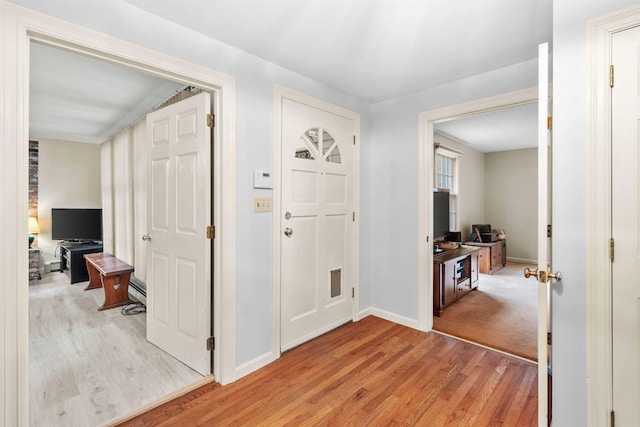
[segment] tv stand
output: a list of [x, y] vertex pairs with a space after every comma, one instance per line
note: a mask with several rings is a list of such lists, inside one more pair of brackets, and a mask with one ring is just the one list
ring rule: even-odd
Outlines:
[[442, 316], [445, 308], [472, 290], [477, 289], [479, 278], [478, 260], [479, 248], [464, 246], [433, 256], [433, 311], [435, 316]]
[[61, 251], [60, 256], [60, 267], [62, 272], [69, 276], [71, 284], [79, 282], [88, 281], [89, 277], [85, 261], [82, 257], [86, 254], [103, 252], [103, 246], [101, 243], [89, 242], [91, 243], [73, 242], [66, 241], [60, 244]]

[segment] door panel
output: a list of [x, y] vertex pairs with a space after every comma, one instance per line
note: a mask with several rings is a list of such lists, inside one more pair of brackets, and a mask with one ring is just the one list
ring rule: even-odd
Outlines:
[[[548, 127], [549, 108], [550, 100], [548, 85], [549, 68], [548, 63], [548, 43], [539, 45], [538, 106], [538, 240], [538, 272], [544, 272], [551, 271], [551, 241], [547, 234], [547, 226], [551, 224], [550, 181], [549, 171], [551, 138], [551, 133]], [[547, 426], [551, 419], [548, 402], [549, 395], [548, 380], [550, 362], [547, 338], [550, 331], [550, 289], [551, 283], [539, 280], [538, 287], [537, 357], [538, 363], [538, 426]], [[502, 252], [498, 263], [502, 264]]]
[[207, 339], [211, 334], [211, 282], [210, 275], [211, 245], [206, 236], [206, 228], [211, 222], [210, 192], [211, 188], [211, 130], [206, 124], [206, 116], [210, 111], [210, 94], [202, 93], [147, 115], [147, 129], [150, 136], [149, 149], [149, 227], [148, 234], [152, 239], [147, 240], [149, 265], [147, 289], [147, 336], [148, 340], [203, 375], [209, 374], [211, 369], [211, 351], [207, 350]]
[[354, 120], [288, 99], [282, 99], [282, 158], [281, 245], [281, 349], [286, 350], [352, 319], [352, 301], [350, 289], [353, 285], [354, 253], [353, 249], [355, 225], [353, 220], [354, 178], [353, 136], [355, 132]]
[[613, 358], [612, 362], [613, 398], [616, 425], [640, 425], [640, 352], [640, 288], [637, 283], [640, 272], [640, 172], [640, 85], [638, 81], [640, 56], [640, 27], [612, 34], [612, 62], [615, 68], [615, 82], [612, 93], [612, 237], [615, 242], [615, 258], [612, 264], [612, 284]]

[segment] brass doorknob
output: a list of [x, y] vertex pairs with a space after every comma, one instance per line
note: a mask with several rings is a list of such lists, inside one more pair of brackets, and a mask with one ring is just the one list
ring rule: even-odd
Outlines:
[[558, 281], [562, 281], [562, 273], [560, 272], [553, 273], [549, 271], [540, 271], [537, 269], [533, 271], [528, 267], [524, 269], [524, 277], [529, 278], [532, 276], [536, 278], [539, 283], [548, 283], [552, 278]]
[[151, 239], [151, 235], [147, 234], [145, 235], [143, 235], [142, 238], [143, 241], [150, 241]]
[[290, 228], [288, 227], [284, 229], [284, 234], [288, 237], [289, 237], [293, 234], [293, 230]]

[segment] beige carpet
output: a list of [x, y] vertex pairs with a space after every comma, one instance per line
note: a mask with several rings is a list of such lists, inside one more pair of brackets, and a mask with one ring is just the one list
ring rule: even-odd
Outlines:
[[523, 269], [528, 266], [533, 269], [532, 265], [508, 262], [506, 267], [493, 275], [481, 274], [478, 290], [471, 292], [445, 309], [441, 317], [434, 316], [434, 330], [442, 332], [535, 361], [537, 357], [536, 337], [537, 333], [537, 281], [533, 279], [524, 279]]

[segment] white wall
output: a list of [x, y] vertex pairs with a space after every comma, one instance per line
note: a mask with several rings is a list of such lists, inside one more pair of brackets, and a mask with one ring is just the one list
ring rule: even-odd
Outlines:
[[59, 241], [51, 241], [51, 208], [101, 208], [101, 187], [100, 176], [101, 170], [100, 149], [99, 145], [38, 138], [39, 144], [39, 177], [38, 200], [38, 219], [41, 232], [38, 236], [38, 245], [43, 254], [52, 257]]
[[537, 149], [523, 149], [490, 153], [485, 154], [486, 175], [485, 180], [485, 220], [495, 229], [504, 229], [507, 235], [507, 257], [525, 261], [537, 261]]
[[456, 229], [462, 232], [462, 242], [469, 241], [471, 230], [471, 224], [485, 223], [485, 154], [443, 135], [436, 133], [434, 137], [434, 142], [457, 150], [465, 154], [456, 159], [458, 174], [458, 205], [459, 227]]

